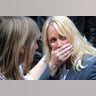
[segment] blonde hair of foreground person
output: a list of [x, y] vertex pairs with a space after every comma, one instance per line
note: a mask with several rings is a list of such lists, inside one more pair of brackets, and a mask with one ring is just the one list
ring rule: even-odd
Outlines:
[[[47, 62], [49, 62], [51, 58], [51, 49], [48, 42], [47, 31], [49, 26], [52, 25], [54, 26], [58, 33], [62, 36], [66, 36], [70, 41], [69, 41], [73, 46], [73, 51], [71, 57], [71, 63], [75, 65], [73, 65], [74, 70], [79, 71], [82, 69], [86, 68], [87, 67], [82, 65], [82, 60], [87, 60], [86, 56], [85, 58], [83, 58], [85, 54], [89, 54], [93, 56], [93, 57], [96, 56], [96, 49], [93, 47], [91, 45], [87, 40], [83, 40], [85, 39], [83, 38], [78, 30], [73, 23], [68, 17], [64, 16], [51, 16], [53, 17], [49, 17], [45, 23], [43, 27], [43, 31], [42, 36], [43, 34], [44, 51], [45, 57]], [[92, 58], [91, 56], [90, 61]]]
[[[19, 80], [24, 79], [24, 76], [22, 75], [20, 70], [19, 67], [22, 62], [23, 66], [23, 72], [28, 73], [27, 75], [32, 76], [33, 76], [33, 79], [39, 79], [40, 77], [40, 76], [46, 67], [46, 66], [43, 62], [42, 64], [42, 60], [41, 59], [40, 64], [38, 64], [36, 68], [35, 68], [29, 72], [30, 66], [30, 62], [32, 62], [32, 59], [34, 55], [34, 53], [32, 53], [32, 50], [34, 50], [34, 45], [37, 41], [39, 39], [40, 33], [39, 29], [37, 25], [33, 20], [28, 17], [20, 16], [6, 16], [2, 17], [1, 15], [0, 20], [0, 73], [4, 75], [4, 76], [8, 81], [8, 79], [15, 80]], [[32, 55], [31, 57], [29, 56]]]

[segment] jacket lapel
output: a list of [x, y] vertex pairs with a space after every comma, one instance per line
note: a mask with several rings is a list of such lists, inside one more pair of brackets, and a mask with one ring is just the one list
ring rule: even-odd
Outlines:
[[73, 65], [69, 70], [69, 71], [65, 79], [66, 80], [75, 80], [75, 78], [78, 72], [75, 72], [73, 69]]

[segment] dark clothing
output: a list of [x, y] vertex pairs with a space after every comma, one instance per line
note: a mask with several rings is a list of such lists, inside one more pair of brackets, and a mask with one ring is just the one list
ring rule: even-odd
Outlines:
[[38, 16], [37, 19], [37, 23], [39, 26], [41, 32], [42, 32], [42, 28], [44, 23], [48, 17], [49, 16]]
[[75, 24], [82, 35], [85, 36], [88, 41], [95, 47], [96, 47], [96, 16], [68, 16]]

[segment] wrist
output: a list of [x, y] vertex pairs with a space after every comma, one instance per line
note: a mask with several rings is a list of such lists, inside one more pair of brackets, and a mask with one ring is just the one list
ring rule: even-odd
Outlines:
[[58, 69], [55, 75], [54, 76], [50, 75], [49, 78], [49, 80], [59, 80], [60, 76], [62, 72], [61, 68], [58, 68]]
[[49, 63], [49, 67], [51, 76], [55, 76], [56, 72], [57, 72], [58, 68], [55, 64]]
[[55, 66], [56, 65], [51, 62], [47, 62], [45, 59], [44, 61], [47, 65], [48, 70], [49, 68], [50, 76], [54, 76], [56, 73], [58, 69], [58, 68], [59, 67]]
[[56, 74], [59, 69], [59, 73], [60, 72], [60, 68], [61, 67], [57, 66], [51, 62], [48, 63], [45, 59], [44, 61], [47, 65], [47, 69], [49, 70], [49, 73], [51, 77], [57, 77], [61, 74]]

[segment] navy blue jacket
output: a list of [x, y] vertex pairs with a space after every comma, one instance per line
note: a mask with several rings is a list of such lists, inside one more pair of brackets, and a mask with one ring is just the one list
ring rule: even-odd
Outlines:
[[[83, 60], [82, 63], [83, 65], [87, 65], [87, 67], [86, 68], [81, 70], [82, 71], [75, 72], [77, 71], [74, 71], [73, 67], [70, 68], [66, 78], [64, 79], [67, 80], [96, 80], [96, 57], [94, 57], [90, 60], [91, 59], [85, 60]], [[59, 80], [58, 77], [50, 77], [49, 80]], [[86, 57], [93, 57], [90, 55], [86, 55]]]

